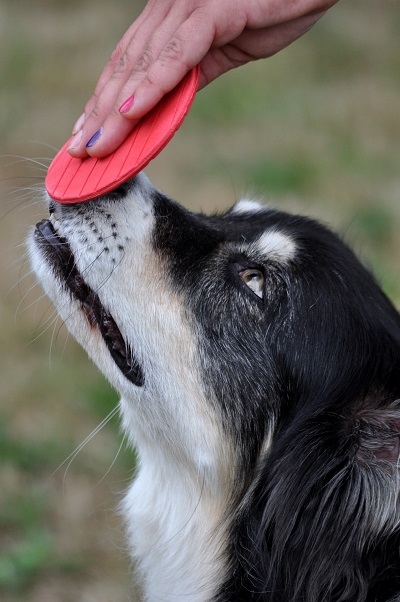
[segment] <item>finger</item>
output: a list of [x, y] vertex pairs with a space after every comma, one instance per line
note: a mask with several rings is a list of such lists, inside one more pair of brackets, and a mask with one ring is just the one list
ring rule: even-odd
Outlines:
[[[86, 143], [86, 151], [89, 156], [96, 157], [103, 157], [108, 155], [118, 148], [127, 137], [137, 124], [137, 122], [130, 122], [120, 117], [120, 120], [117, 126], [105, 129], [108, 126], [104, 126]], [[105, 137], [104, 132], [107, 131], [107, 136]]]
[[[198, 20], [192, 14], [179, 28], [163, 47], [160, 51], [157, 59], [149, 67], [142, 77], [138, 80], [136, 73], [132, 74], [122, 89], [117, 101], [119, 111], [125, 119], [136, 120], [142, 117], [158, 103], [163, 96], [174, 88], [192, 68], [199, 64], [210, 48], [214, 39], [214, 29], [211, 22], [202, 22], [202, 27], [198, 27]], [[123, 110], [123, 105], [133, 97], [133, 102], [127, 103], [127, 107]]]
[[[166, 68], [163, 71], [163, 77], [157, 80], [157, 86], [154, 86], [153, 95], [148, 95], [147, 102], [142, 105], [137, 118], [133, 119], [126, 119], [122, 117], [120, 111], [113, 110], [105, 121], [101, 130], [101, 135], [97, 136], [93, 144], [90, 143], [86, 150], [89, 155], [100, 158], [109, 154], [115, 150], [121, 144], [128, 134], [135, 126], [140, 118], [148, 112], [164, 95], [167, 92], [180, 82], [188, 70], [189, 65], [180, 62], [175, 67], [173, 73], [168, 72]], [[128, 104], [135, 104], [136, 94], [130, 97], [131, 102]], [[152, 83], [151, 75], [145, 77], [146, 82]]]
[[125, 33], [113, 51], [97, 82], [94, 90], [91, 96], [85, 106], [82, 114], [75, 124], [72, 131], [73, 134], [77, 133], [81, 128], [84, 122], [87, 117], [95, 107], [99, 97], [108, 82], [112, 76], [128, 46], [129, 42], [133, 36], [135, 36], [142, 23], [145, 18], [146, 9], [145, 9], [137, 19]]
[[[131, 83], [138, 82], [144, 77], [147, 70], [176, 29], [176, 22], [185, 18], [183, 13], [176, 15], [176, 9], [174, 14], [157, 13], [156, 21], [154, 15], [142, 23], [141, 29], [137, 31], [137, 35], [130, 39], [125, 51], [120, 57], [118, 63], [111, 73], [107, 72], [105, 76], [109, 79], [103, 86], [94, 106], [81, 127], [81, 132], [74, 139], [68, 150], [72, 156], [82, 158], [88, 154], [86, 144], [100, 129], [104, 130], [105, 121], [112, 114], [116, 132], [112, 132], [107, 128], [108, 135], [105, 142], [109, 139], [114, 141], [120, 139], [118, 133], [127, 131], [120, 114], [118, 110], [121, 103], [117, 102], [118, 97], [127, 80], [130, 79]], [[103, 138], [96, 147], [103, 156]], [[157, 26], [158, 20], [162, 21], [161, 25]], [[107, 143], [104, 152], [108, 151]], [[157, 33], [152, 33], [155, 27]], [[97, 151], [91, 149], [90, 153]], [[147, 38], [151, 40], [146, 43]]]
[[143, 11], [125, 33], [111, 55], [109, 60], [99, 79], [94, 92], [94, 102], [91, 98], [87, 104], [88, 109], [87, 114], [92, 110], [103, 90], [115, 72], [123, 71], [125, 65], [123, 58], [126, 52], [132, 53], [132, 60], [136, 60], [133, 54], [134, 47], [132, 43], [134, 39], [137, 50], [137, 59], [141, 52], [147, 45], [150, 38], [154, 30], [160, 26], [169, 10], [169, 5], [174, 0], [165, 0], [161, 3], [152, 0], [148, 2]]
[[166, 0], [162, 3], [157, 3], [156, 10], [152, 10], [152, 0], [147, 4], [145, 9], [124, 35], [113, 52], [99, 79], [93, 94], [85, 106], [83, 113], [74, 126], [73, 131], [76, 135], [70, 147], [69, 152], [73, 156], [82, 158], [87, 155], [85, 144], [101, 127], [103, 122], [112, 109], [121, 88], [131, 72], [131, 62], [140, 57], [141, 48], [146, 47], [154, 29], [158, 28], [160, 22], [162, 22], [168, 9], [168, 4], [174, 0]]
[[[223, 10], [219, 2], [214, 2], [213, 18], [207, 18], [203, 4], [197, 0], [190, 2], [186, 0], [167, 0], [168, 12], [163, 15], [162, 23], [157, 27], [152, 14], [142, 25], [136, 36], [131, 39], [117, 66], [111, 74], [83, 128], [83, 134], [75, 139], [69, 150], [70, 154], [77, 157], [84, 157], [87, 153], [93, 156], [102, 157], [116, 149], [117, 140], [122, 141], [127, 128], [121, 124], [120, 118], [122, 114], [135, 122], [155, 106], [164, 94], [176, 86], [190, 68], [198, 64], [210, 48], [216, 34], [215, 19], [219, 24], [220, 35], [234, 37], [245, 27], [245, 13], [239, 18], [236, 10], [235, 17]], [[143, 33], [153, 32], [147, 46], [142, 46]], [[126, 110], [126, 101], [129, 97], [129, 111], [118, 111], [123, 104]], [[136, 94], [136, 89], [141, 89], [144, 93]], [[90, 140], [89, 151], [85, 146]], [[91, 138], [96, 134], [94, 144]], [[154, 0], [156, 7], [161, 4]]]
[[[229, 4], [236, 10], [226, 11], [223, 1], [217, 0], [212, 5], [208, 3], [209, 11], [205, 12], [204, 6], [197, 6], [190, 14], [160, 51], [158, 58], [150, 65], [145, 74], [138, 83], [134, 72], [122, 89], [117, 102], [122, 106], [134, 93], [134, 102], [128, 103], [128, 107], [124, 107], [123, 116], [128, 119], [139, 119], [158, 103], [160, 99], [177, 85], [188, 71], [198, 64], [202, 65], [203, 60], [214, 46], [223, 45], [239, 36], [245, 28], [247, 16], [245, 11], [240, 9], [239, 3], [233, 7], [234, 1]], [[201, 86], [206, 84], [202, 73], [201, 78]]]

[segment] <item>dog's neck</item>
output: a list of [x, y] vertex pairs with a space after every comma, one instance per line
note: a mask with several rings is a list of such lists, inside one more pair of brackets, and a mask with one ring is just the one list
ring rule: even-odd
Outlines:
[[[137, 568], [143, 587], [145, 600], [180, 601], [205, 602], [210, 600], [225, 577], [226, 565], [226, 532], [228, 525], [225, 517], [231, 494], [227, 484], [232, 482], [231, 477], [224, 473], [233, 467], [223, 460], [224, 449], [209, 462], [209, 454], [200, 448], [201, 424], [197, 429], [198, 445], [195, 456], [182, 455], [176, 447], [170, 447], [166, 441], [149, 440], [148, 433], [142, 432], [134, 416], [134, 438], [138, 453], [138, 473], [123, 502], [123, 511], [128, 527], [129, 543], [137, 563]], [[133, 425], [128, 426], [129, 416], [136, 413], [131, 403], [122, 401], [123, 424], [131, 434]], [[209, 432], [207, 446], [211, 442]], [[215, 463], [215, 457], [222, 460]]]

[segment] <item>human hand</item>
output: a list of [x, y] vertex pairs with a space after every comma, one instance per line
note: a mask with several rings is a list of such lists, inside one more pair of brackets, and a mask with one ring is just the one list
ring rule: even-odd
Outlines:
[[254, 60], [270, 57], [304, 34], [338, 0], [149, 0], [144, 10], [127, 31], [112, 54], [82, 115], [74, 126], [74, 137], [68, 151], [72, 156], [82, 158], [86, 156], [103, 157], [114, 151], [120, 145], [137, 123], [164, 95], [175, 87], [193, 66], [200, 64], [200, 89], [228, 70]]

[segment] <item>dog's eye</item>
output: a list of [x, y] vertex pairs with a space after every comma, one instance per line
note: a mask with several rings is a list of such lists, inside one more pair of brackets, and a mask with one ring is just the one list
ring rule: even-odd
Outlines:
[[240, 271], [239, 274], [242, 279], [245, 283], [258, 297], [263, 298], [263, 294], [265, 281], [264, 275], [262, 271], [254, 268], [249, 268]]

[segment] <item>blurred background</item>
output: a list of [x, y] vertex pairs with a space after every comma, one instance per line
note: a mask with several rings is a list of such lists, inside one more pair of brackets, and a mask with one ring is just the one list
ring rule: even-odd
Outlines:
[[[67, 138], [116, 42], [145, 3], [132, 0], [33, 0], [0, 0], [0, 371], [0, 599], [4, 602], [119, 602], [136, 599], [130, 591], [129, 565], [116, 506], [131, 476], [135, 455], [124, 446], [116, 416], [95, 432], [116, 406], [117, 396], [63, 328], [31, 274], [24, 241], [32, 224], [46, 216], [41, 190], [47, 164]], [[400, 6], [397, 0], [349, 0], [341, 2], [305, 37], [275, 57], [229, 73], [199, 93], [184, 126], [147, 171], [155, 184], [189, 208], [206, 211], [223, 210], [242, 194], [254, 194], [283, 209], [305, 213], [323, 220], [339, 231], [373, 270], [389, 295], [400, 304], [400, 37]]]

